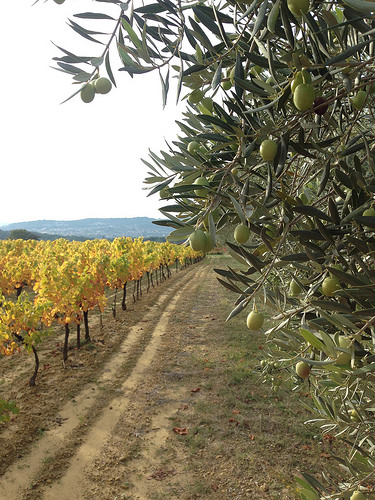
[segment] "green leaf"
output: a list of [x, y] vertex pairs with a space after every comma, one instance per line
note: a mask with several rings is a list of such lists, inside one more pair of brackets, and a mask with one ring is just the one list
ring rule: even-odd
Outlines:
[[215, 22], [214, 23], [213, 19], [206, 14], [204, 9], [202, 9], [198, 4], [197, 6], [193, 6], [193, 11], [196, 17], [200, 20], [202, 24], [208, 28], [212, 33], [220, 38], [221, 38], [221, 32], [219, 28]]
[[[334, 361], [336, 360], [332, 359], [322, 361], [314, 360], [309, 358], [305, 358], [297, 355], [296, 360], [305, 362], [306, 363], [315, 366], [322, 366], [329, 367], [327, 366], [332, 365], [336, 362]], [[322, 349], [323, 352], [325, 352], [325, 349]]]
[[142, 43], [133, 29], [127, 21], [123, 18], [121, 19], [122, 25], [126, 31], [128, 33], [129, 37], [136, 48], [137, 47], [138, 49], [142, 48]]
[[281, 257], [280, 259], [281, 261], [300, 262], [305, 262], [310, 260], [306, 253], [296, 253], [294, 254], [286, 255]]
[[[248, 59], [253, 63], [265, 69], [268, 69], [269, 67], [268, 59], [265, 57], [259, 55], [254, 52], [246, 52], [245, 54]], [[277, 69], [286, 69], [289, 67], [283, 63], [279, 61], [275, 60], [274, 63], [274, 67]]]
[[338, 311], [343, 313], [347, 313], [347, 314], [352, 312], [350, 308], [344, 304], [335, 301], [321, 300], [312, 300], [311, 303], [313, 305], [325, 309], [323, 310], [332, 311]]
[[150, 196], [155, 193], [160, 191], [165, 187], [169, 185], [172, 181], [172, 179], [167, 179], [153, 188], [147, 196]]
[[328, 59], [324, 62], [326, 67], [331, 66], [337, 64], [337, 63], [349, 58], [358, 52], [363, 48], [367, 46], [367, 45], [373, 40], [369, 39], [349, 48], [348, 49], [333, 57], [329, 59]]
[[84, 12], [86, 13], [74, 14], [74, 17], [85, 19], [99, 19], [103, 20], [108, 19], [106, 20], [111, 20], [115, 21], [116, 20], [112, 17], [106, 14], [100, 13]]
[[[230, 282], [228, 282], [224, 281], [219, 278], [216, 279], [222, 284], [222, 285], [230, 290], [230, 291], [241, 294], [242, 292], [242, 290], [236, 285]], [[227, 322], [229, 318], [227, 318]]]
[[261, 88], [251, 83], [248, 80], [244, 80], [235, 76], [234, 80], [236, 85], [242, 89], [246, 90], [250, 92], [254, 95], [256, 96], [267, 97], [269, 96], [268, 92]]
[[189, 17], [189, 20], [193, 28], [193, 31], [189, 30], [189, 31], [193, 36], [195, 39], [199, 40], [206, 49], [213, 54], [215, 53], [215, 49], [212, 45], [210, 40], [206, 34], [199, 25], [193, 18]]
[[92, 58], [90, 62], [91, 62], [92, 66], [97, 67], [101, 66], [103, 63], [104, 62], [103, 57], [94, 57], [96, 58]]
[[267, 19], [267, 28], [269, 32], [275, 33], [277, 18], [278, 20], [280, 10], [280, 6], [281, 0], [276, 0], [276, 1], [273, 5]]
[[74, 31], [84, 38], [92, 42], [97, 43], [103, 45], [103, 43], [91, 37], [89, 33], [102, 34], [106, 34], [104, 33], [92, 32], [89, 30], [87, 30], [75, 23], [71, 20], [69, 20], [70, 24], [69, 25]]
[[257, 17], [254, 24], [251, 36], [251, 38], [254, 38], [261, 28], [263, 24], [266, 14], [268, 7], [268, 2], [267, 0], [263, 0], [260, 5], [260, 8], [259, 8]]
[[300, 328], [299, 330], [304, 339], [311, 345], [321, 351], [324, 351], [325, 347], [324, 343], [319, 339], [318, 339], [314, 333], [310, 331], [303, 328]]
[[248, 299], [244, 299], [233, 309], [226, 319], [226, 323], [228, 321], [242, 312], [246, 307], [248, 303]]
[[156, 14], [167, 11], [166, 10], [166, 8], [162, 5], [158, 3], [148, 5], [144, 6], [135, 8], [134, 11], [135, 12], [142, 14]]
[[359, 375], [363, 375], [375, 371], [375, 363], [370, 363], [372, 364], [366, 365], [352, 372], [351, 375], [355, 376]]
[[329, 216], [325, 213], [315, 207], [311, 206], [299, 205], [301, 206], [298, 206], [292, 207], [292, 210], [298, 213], [313, 217], [317, 217], [319, 219], [325, 220], [329, 222], [332, 222], [331, 217]]
[[75, 66], [68, 64], [63, 63], [61, 62], [56, 63], [66, 72], [72, 74], [78, 74], [82, 73], [82, 70], [79, 68]]
[[300, 494], [303, 500], [320, 500], [321, 497], [316, 493], [310, 491], [306, 489], [301, 489], [300, 492]]
[[73, 77], [73, 79], [74, 81], [83, 82], [81, 83], [86, 82], [90, 79], [92, 75], [90, 73], [82, 72]]
[[234, 128], [227, 123], [220, 119], [215, 116], [212, 116], [203, 114], [199, 114], [198, 116], [197, 114], [197, 118], [202, 121], [211, 124], [216, 125], [221, 128], [233, 134], [235, 134], [235, 132]]
[[321, 492], [321, 491], [329, 493], [328, 492], [328, 490], [314, 477], [307, 473], [302, 473], [302, 475], [304, 478], [316, 491]]
[[184, 71], [183, 70], [182, 76], [184, 79], [187, 75], [188, 76], [197, 72], [199, 72], [206, 69], [206, 66], [205, 66], [201, 64], [194, 64]]
[[216, 89], [219, 85], [221, 81], [222, 71], [222, 65], [221, 60], [217, 67], [211, 83], [211, 86], [212, 90], [216, 90]]
[[241, 56], [239, 52], [240, 51], [237, 51], [236, 58], [235, 71], [234, 73], [235, 91], [239, 99], [241, 99], [243, 94], [243, 86], [239, 84], [240, 81], [243, 82], [244, 76], [244, 70], [242, 65]]
[[263, 105], [259, 107], [253, 108], [247, 109], [249, 110], [244, 111], [244, 114], [258, 113], [258, 112], [270, 109], [276, 104], [277, 104], [281, 96], [279, 97], [273, 101], [272, 101], [267, 104]]
[[315, 155], [307, 150], [308, 144], [302, 144], [291, 141], [289, 143], [292, 148], [298, 153], [305, 157], [316, 159], [316, 155]]
[[323, 169], [319, 184], [319, 188], [317, 194], [318, 197], [324, 190], [327, 184], [329, 178], [330, 172], [330, 161], [329, 161], [327, 162], [326, 163], [324, 169]]
[[247, 225], [247, 220], [244, 212], [241, 206], [233, 196], [229, 194], [231, 201], [240, 219], [243, 224]]
[[105, 58], [105, 65], [108, 76], [111, 81], [116, 88], [116, 82], [114, 78], [110, 63], [109, 55], [109, 51], [108, 51]]
[[118, 42], [117, 46], [120, 57], [125, 65], [126, 66], [134, 66], [134, 63], [132, 59], [128, 54], [126, 50], [126, 47], [119, 43]]
[[361, 12], [365, 14], [370, 14], [374, 12], [375, 12], [375, 6], [372, 1], [356, 0], [343, 0], [344, 3], [357, 11]]
[[208, 220], [209, 232], [211, 235], [212, 240], [214, 248], [216, 245], [216, 228], [212, 213], [210, 212], [208, 216]]
[[364, 226], [367, 227], [375, 228], [375, 216], [358, 216], [354, 218], [356, 219], [355, 220]]
[[162, 86], [162, 100], [163, 108], [165, 107], [167, 102], [167, 98], [169, 87], [169, 69], [166, 75], [165, 79], [164, 79], [160, 70], [159, 69], [159, 74]]
[[[336, 358], [336, 347], [334, 342], [329, 334], [322, 330], [319, 330], [319, 335], [321, 338], [325, 346], [323, 350], [326, 354], [332, 358]], [[330, 316], [324, 312], [323, 311], [322, 316], [328, 319]]]
[[361, 279], [353, 275], [340, 270], [333, 267], [327, 266], [327, 270], [333, 275], [337, 277], [340, 281], [342, 281], [351, 286], [364, 286], [367, 284], [369, 284], [368, 280]]
[[178, 103], [182, 88], [183, 80], [183, 61], [181, 57], [180, 58], [180, 67], [178, 79], [178, 83], [176, 97], [176, 103]]
[[179, 242], [187, 239], [194, 230], [194, 226], [187, 226], [189, 225], [182, 227], [173, 231], [167, 236], [167, 240], [173, 242]]

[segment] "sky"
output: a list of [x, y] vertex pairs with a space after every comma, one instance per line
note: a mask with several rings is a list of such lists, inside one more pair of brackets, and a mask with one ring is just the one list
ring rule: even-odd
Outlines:
[[[57, 66], [52, 58], [61, 54], [53, 43], [80, 55], [99, 56], [103, 46], [87, 42], [67, 25], [67, 19], [76, 13], [91, 11], [105, 12], [105, 4], [84, 0], [67, 0], [61, 6], [50, 0], [33, 5], [34, 0], [7, 0], [2, 2], [0, 22], [0, 41], [2, 49], [2, 75], [0, 79], [1, 113], [0, 165], [1, 171], [0, 224], [45, 219], [70, 220], [93, 217], [129, 217], [144, 216], [162, 218], [157, 208], [164, 205], [156, 194], [148, 197], [143, 183], [148, 168], [142, 163], [141, 158], [148, 160], [148, 148], [156, 153], [165, 148], [165, 140], [173, 140], [179, 132], [174, 120], [181, 119], [182, 105], [176, 107], [176, 93], [172, 86], [167, 107], [163, 111], [160, 81], [157, 73], [135, 76], [133, 80], [124, 72], [119, 72], [114, 68], [121, 66], [116, 51], [112, 50], [111, 61], [117, 85], [108, 95], [97, 95], [93, 102], [86, 104], [77, 96], [64, 104], [60, 104], [77, 89], [70, 76], [51, 68]], [[92, 30], [92, 22], [75, 18], [77, 22]], [[105, 21], [99, 31], [111, 31], [111, 21]]]

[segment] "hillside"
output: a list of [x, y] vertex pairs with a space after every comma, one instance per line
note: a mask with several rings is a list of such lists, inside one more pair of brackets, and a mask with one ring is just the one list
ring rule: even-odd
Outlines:
[[72, 236], [89, 239], [94, 238], [106, 238], [110, 239], [122, 236], [153, 238], [161, 238], [165, 236], [169, 233], [169, 229], [152, 223], [153, 219], [145, 217], [135, 217], [133, 218], [91, 218], [76, 220], [65, 221], [53, 220], [42, 220], [13, 223], [0, 227], [0, 230], [7, 232], [16, 229], [24, 229], [36, 233], [54, 235], [59, 235], [62, 237], [67, 237]]

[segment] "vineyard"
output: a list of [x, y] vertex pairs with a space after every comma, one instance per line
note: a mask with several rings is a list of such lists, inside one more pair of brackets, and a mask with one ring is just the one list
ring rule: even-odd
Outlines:
[[[0, 281], [1, 297], [0, 320], [0, 354], [9, 356], [23, 348], [35, 355], [35, 368], [28, 385], [33, 386], [38, 372], [39, 360], [36, 346], [55, 331], [53, 327], [60, 325], [64, 328], [65, 336], [63, 351], [63, 363], [68, 359], [69, 336], [72, 328], [76, 327], [77, 337], [77, 347], [81, 347], [81, 323], [85, 329], [85, 342], [90, 340], [88, 314], [95, 309], [102, 313], [110, 295], [113, 299], [112, 312], [116, 317], [117, 291], [122, 291], [121, 307], [125, 311], [127, 287], [129, 283], [133, 284], [132, 296], [134, 301], [138, 299], [142, 293], [142, 277], [147, 278], [147, 289], [170, 275], [170, 267], [176, 263], [184, 266], [203, 255], [189, 248], [168, 243], [158, 243], [128, 238], [118, 238], [110, 242], [106, 240], [95, 240], [83, 242], [69, 242], [63, 239], [54, 241], [12, 240], [1, 242], [0, 249]], [[5, 411], [0, 419], [9, 419], [9, 414]], [[4, 411], [14, 408], [4, 403]]]

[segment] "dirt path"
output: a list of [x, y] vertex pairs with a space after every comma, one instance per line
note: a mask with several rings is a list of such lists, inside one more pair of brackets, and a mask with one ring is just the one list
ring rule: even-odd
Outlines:
[[[168, 355], [168, 346], [175, 344], [182, 331], [177, 331], [174, 320], [178, 310], [191, 308], [194, 303], [196, 283], [206, 278], [210, 271], [206, 264], [200, 264], [194, 269], [190, 269], [170, 286], [166, 287], [144, 315], [130, 330], [125, 338], [104, 366], [101, 374], [95, 381], [88, 384], [70, 401], [63, 406], [56, 417], [55, 424], [46, 430], [27, 455], [12, 464], [0, 480], [0, 499], [8, 500], [29, 499], [79, 499], [89, 498], [114, 499], [114, 495], [131, 483], [132, 487], [131, 496], [123, 496], [118, 498], [150, 499], [149, 482], [137, 479], [137, 471], [159, 469], [156, 456], [171, 431], [170, 419], [176, 414], [182, 396], [173, 394], [155, 410], [144, 413], [144, 399], [148, 387], [155, 383], [155, 372], [160, 372]], [[106, 485], [110, 479], [109, 487], [100, 486], [100, 495], [93, 479], [100, 468], [96, 462], [108, 456], [108, 445], [112, 439], [119, 439], [123, 448], [116, 468], [111, 470], [103, 479]], [[139, 429], [130, 438], [125, 431], [125, 440], [120, 439], [124, 430], [123, 421], [135, 419]], [[134, 473], [130, 473], [125, 465], [129, 460], [134, 463]], [[139, 448], [134, 454], [134, 437]], [[120, 475], [127, 470], [126, 478]], [[172, 477], [176, 472], [168, 471]]]

